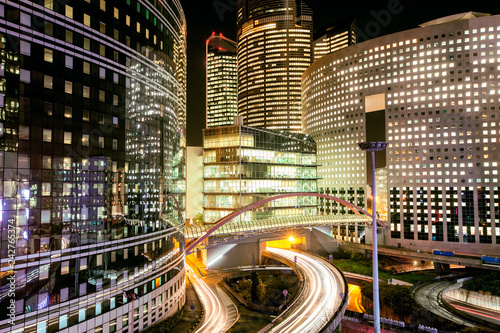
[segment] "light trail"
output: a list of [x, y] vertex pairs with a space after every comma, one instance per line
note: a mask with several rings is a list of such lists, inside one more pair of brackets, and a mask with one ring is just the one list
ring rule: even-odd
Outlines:
[[205, 316], [202, 324], [194, 333], [209, 332], [222, 332], [225, 322], [225, 318], [224, 313], [222, 310], [223, 305], [221, 303], [218, 296], [213, 293], [213, 292], [202, 279], [198, 277], [193, 268], [187, 265], [190, 276], [194, 278], [193, 282], [193, 286], [197, 289], [197, 293], [200, 299], [204, 306], [205, 310]]
[[302, 333], [307, 332], [319, 332], [328, 322], [339, 307], [341, 303], [340, 294], [344, 289], [342, 285], [342, 279], [336, 273], [333, 267], [326, 263], [316, 257], [301, 253], [275, 248], [267, 248], [267, 251], [286, 258], [294, 262], [295, 255], [297, 258], [297, 266], [301, 268], [304, 274], [307, 285], [303, 300], [300, 300], [300, 305], [287, 317], [278, 325], [272, 329], [272, 332]]

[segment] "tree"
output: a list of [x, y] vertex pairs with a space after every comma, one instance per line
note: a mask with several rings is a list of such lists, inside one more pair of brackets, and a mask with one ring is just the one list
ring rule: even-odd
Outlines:
[[201, 213], [197, 213], [194, 218], [194, 221], [196, 225], [201, 225], [203, 222], [203, 214]]

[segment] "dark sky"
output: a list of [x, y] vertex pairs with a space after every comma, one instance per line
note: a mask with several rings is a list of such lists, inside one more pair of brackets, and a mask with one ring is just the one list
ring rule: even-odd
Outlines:
[[[500, 6], [498, 0], [480, 0], [472, 2], [433, 0], [357, 0], [304, 0], [313, 10], [314, 29], [319, 29], [333, 22], [351, 17], [356, 18], [358, 29], [368, 37], [376, 37], [404, 30], [415, 28], [421, 23], [445, 16], [470, 11], [484, 12], [494, 14], [500, 14]], [[202, 145], [202, 130], [205, 126], [205, 41], [213, 32], [222, 33], [227, 37], [236, 40], [236, 0], [180, 0], [186, 15], [187, 23], [188, 62], [187, 103], [187, 142], [189, 146]]]

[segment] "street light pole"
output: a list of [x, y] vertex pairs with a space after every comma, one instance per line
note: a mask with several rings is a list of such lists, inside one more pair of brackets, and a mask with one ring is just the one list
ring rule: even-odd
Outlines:
[[372, 194], [372, 223], [373, 245], [372, 255], [373, 257], [373, 296], [374, 318], [374, 333], [380, 333], [380, 318], [379, 295], [378, 261], [377, 221], [376, 208], [376, 188], [375, 165], [375, 152], [378, 151], [385, 150], [388, 143], [386, 142], [364, 142], [358, 144], [360, 148], [365, 151], [371, 151], [372, 155]]

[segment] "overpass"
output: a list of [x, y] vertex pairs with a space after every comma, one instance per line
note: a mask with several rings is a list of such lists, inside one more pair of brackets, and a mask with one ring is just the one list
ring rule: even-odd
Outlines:
[[[369, 213], [349, 202], [333, 196], [317, 193], [301, 192], [303, 193], [288, 193], [266, 198], [246, 206], [222, 218], [215, 223], [210, 225], [187, 227], [185, 230], [185, 238], [193, 240], [185, 249], [187, 254], [242, 238], [283, 230], [303, 228], [310, 228], [320, 226], [347, 225], [352, 225], [356, 227], [361, 226], [371, 225], [372, 217]], [[235, 218], [248, 211], [274, 201], [289, 197], [296, 197], [301, 196], [318, 197], [335, 201], [343, 205], [351, 210], [352, 214], [336, 215], [304, 216], [276, 217], [267, 219], [248, 221], [234, 221]], [[377, 221], [380, 226], [386, 228], [382, 222]], [[223, 237], [232, 235], [234, 237]]]

